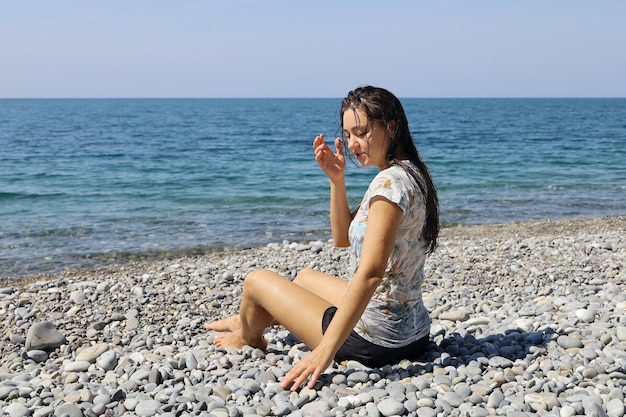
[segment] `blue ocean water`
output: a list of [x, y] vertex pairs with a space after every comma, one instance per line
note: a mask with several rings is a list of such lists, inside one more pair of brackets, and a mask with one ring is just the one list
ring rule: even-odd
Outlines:
[[[131, 259], [198, 253], [229, 247], [249, 247], [287, 240], [329, 239], [328, 181], [313, 159], [312, 140], [320, 132], [332, 140], [337, 133], [339, 99], [88, 99], [26, 100], [0, 99], [0, 277], [55, 271], [76, 266], [94, 266]], [[431, 170], [440, 194], [441, 218], [443, 225], [626, 214], [626, 99], [402, 99], [417, 146]], [[348, 164], [347, 184], [351, 204], [356, 205], [376, 171]]]

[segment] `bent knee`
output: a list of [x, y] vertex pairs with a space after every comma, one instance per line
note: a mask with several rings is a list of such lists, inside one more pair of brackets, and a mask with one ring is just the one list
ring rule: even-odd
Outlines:
[[255, 270], [248, 273], [247, 274], [244, 279], [244, 285], [246, 286], [255, 285], [263, 281], [263, 278], [265, 270]]
[[312, 275], [317, 272], [313, 269], [311, 268], [304, 268], [297, 273], [295, 279], [294, 277], [294, 282], [298, 284], [302, 284], [308, 281], [309, 281], [312, 276]]
[[264, 287], [270, 285], [276, 279], [286, 279], [275, 272], [265, 269], [260, 269], [249, 272], [245, 277], [243, 285], [245, 290], [257, 289], [260, 287]]

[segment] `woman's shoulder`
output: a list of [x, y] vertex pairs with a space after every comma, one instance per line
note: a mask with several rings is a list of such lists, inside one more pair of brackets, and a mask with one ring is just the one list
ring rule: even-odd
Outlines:
[[422, 180], [422, 176], [416, 166], [412, 162], [407, 160], [408, 161], [400, 161], [383, 170], [379, 171], [374, 180], [376, 181], [385, 180], [390, 180], [394, 182], [411, 182], [413, 183], [418, 180]]
[[404, 212], [409, 201], [413, 201], [415, 195], [419, 193], [419, 188], [417, 185], [416, 180], [410, 172], [410, 166], [400, 165], [395, 164], [385, 169], [379, 171], [375, 178], [371, 181], [363, 201], [370, 200], [373, 196], [382, 196], [401, 207]]

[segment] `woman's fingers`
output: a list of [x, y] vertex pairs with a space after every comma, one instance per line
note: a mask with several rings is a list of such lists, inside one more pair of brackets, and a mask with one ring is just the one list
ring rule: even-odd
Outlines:
[[316, 149], [319, 145], [324, 143], [324, 136], [325, 135], [321, 134], [317, 136], [316, 136], [313, 142], [313, 148]]
[[286, 374], [284, 379], [281, 385], [284, 390], [288, 388], [292, 391], [295, 391], [305, 384], [309, 376], [313, 375], [307, 387], [312, 388], [315, 384], [319, 375], [315, 375], [316, 373], [314, 368], [310, 370], [310, 366], [307, 366], [305, 362], [300, 362]]
[[324, 140], [324, 135], [320, 134], [314, 139], [313, 143], [316, 161], [325, 174], [333, 181], [335, 181], [342, 178], [345, 167], [345, 157], [344, 157], [342, 144], [340, 139], [336, 137], [335, 144], [336, 149], [335, 153]]
[[334, 155], [331, 150], [328, 146], [323, 140], [323, 136], [318, 142], [318, 140], [314, 141], [315, 147], [315, 157], [318, 163], [323, 163], [325, 159], [327, 160], [335, 156]]
[[342, 142], [340, 138], [336, 138], [335, 141], [335, 145], [337, 152], [337, 156], [343, 156], [343, 147]]
[[290, 388], [292, 391], [297, 388], [301, 385], [297, 385], [297, 381], [300, 376], [300, 372], [298, 370], [298, 365], [297, 365], [286, 373], [280, 385], [284, 389]]
[[294, 382], [290, 389], [291, 391], [295, 391], [299, 389], [306, 381], [309, 375], [301, 374], [300, 375]]
[[284, 389], [290, 388], [291, 391], [295, 391], [301, 387], [309, 379], [308, 387], [312, 389], [315, 385], [320, 375], [330, 366], [334, 354], [326, 348], [318, 346], [296, 364], [291, 370], [287, 372], [281, 384]]

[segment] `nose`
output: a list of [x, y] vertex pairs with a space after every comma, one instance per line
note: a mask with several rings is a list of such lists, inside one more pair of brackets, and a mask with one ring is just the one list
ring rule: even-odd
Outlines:
[[349, 136], [347, 140], [348, 149], [352, 152], [354, 153], [354, 152], [358, 146], [358, 141], [351, 136]]

